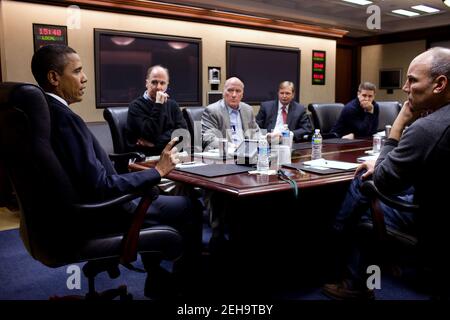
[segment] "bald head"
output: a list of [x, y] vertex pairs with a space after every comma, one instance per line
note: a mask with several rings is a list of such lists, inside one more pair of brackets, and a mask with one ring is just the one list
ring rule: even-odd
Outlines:
[[430, 49], [414, 58], [408, 69], [407, 80], [403, 88], [408, 95], [408, 99], [414, 111], [415, 110], [435, 110], [450, 102], [450, 49], [440, 47], [436, 47]]
[[156, 65], [149, 68], [147, 72], [146, 85], [148, 95], [150, 96], [152, 100], [155, 100], [157, 92], [160, 91], [165, 92], [169, 83], [169, 74], [168, 69], [160, 65]]
[[227, 79], [224, 85], [223, 97], [226, 104], [230, 107], [234, 109], [238, 108], [243, 96], [244, 86], [243, 82], [238, 78], [237, 77], [233, 77], [228, 79]]
[[224, 85], [224, 92], [230, 85], [234, 85], [239, 86], [242, 88], [243, 91], [244, 87], [244, 83], [238, 78], [236, 77], [232, 77], [228, 79], [227, 79]]

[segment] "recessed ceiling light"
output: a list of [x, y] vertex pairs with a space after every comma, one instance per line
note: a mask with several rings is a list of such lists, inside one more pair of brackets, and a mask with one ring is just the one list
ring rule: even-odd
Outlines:
[[424, 5], [417, 5], [410, 8], [427, 13], [435, 13], [440, 11], [440, 10], [435, 8]]
[[371, 2], [373, 1], [363, 0], [342, 0], [342, 1], [356, 4], [361, 5], [365, 5], [373, 3]]
[[396, 10], [392, 10], [392, 12], [397, 14], [406, 16], [410, 17], [415, 16], [419, 16], [420, 14], [416, 12], [411, 11], [402, 9], [398, 9]]

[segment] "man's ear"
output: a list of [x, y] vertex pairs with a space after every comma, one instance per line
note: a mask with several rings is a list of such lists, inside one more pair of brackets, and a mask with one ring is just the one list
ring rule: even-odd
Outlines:
[[47, 77], [48, 81], [52, 86], [57, 87], [59, 85], [59, 81], [60, 77], [59, 75], [56, 71], [52, 70], [51, 70], [47, 73]]
[[446, 90], [449, 84], [448, 79], [445, 75], [440, 75], [434, 80], [435, 84], [435, 86], [433, 90], [433, 93], [440, 93]]

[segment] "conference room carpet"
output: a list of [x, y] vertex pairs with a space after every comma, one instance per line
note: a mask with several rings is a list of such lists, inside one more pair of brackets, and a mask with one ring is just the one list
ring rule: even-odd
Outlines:
[[[214, 261], [210, 255], [204, 253], [199, 271], [201, 278], [188, 298], [205, 299], [214, 299], [214, 297], [225, 297], [230, 298], [241, 297], [250, 298], [254, 303], [259, 297], [264, 301], [268, 299], [283, 300], [328, 300], [320, 291], [320, 276], [308, 274], [311, 270], [299, 270], [288, 261], [279, 260], [272, 264], [262, 265], [256, 270], [243, 265], [239, 262], [232, 265], [226, 261]], [[68, 267], [48, 268], [32, 258], [25, 249], [20, 238], [18, 229], [0, 232], [0, 300], [44, 300], [56, 295], [60, 296], [78, 294], [84, 294], [87, 290], [87, 280], [82, 276], [81, 290], [68, 290], [66, 283], [69, 275], [66, 271]], [[382, 289], [376, 291], [376, 298], [382, 300], [420, 300], [429, 299], [429, 295], [406, 283], [405, 279], [399, 279], [388, 276], [382, 276]], [[116, 279], [109, 279], [106, 273], [98, 275], [96, 279], [96, 289], [102, 291], [123, 284], [127, 284], [129, 290], [133, 295], [134, 299], [146, 299], [143, 294], [143, 288], [146, 274], [134, 272], [121, 267], [121, 276]], [[163, 263], [167, 269], [171, 269], [171, 263]], [[142, 267], [140, 260], [136, 262], [136, 267]], [[204, 239], [208, 240], [209, 234], [205, 233]]]

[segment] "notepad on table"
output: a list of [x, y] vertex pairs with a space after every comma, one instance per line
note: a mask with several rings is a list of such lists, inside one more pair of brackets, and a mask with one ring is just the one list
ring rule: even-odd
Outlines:
[[313, 167], [318, 168], [318, 167], [327, 168], [333, 169], [348, 170], [356, 169], [359, 165], [358, 163], [345, 162], [341, 161], [328, 160], [321, 158], [322, 159], [318, 159], [304, 162], [304, 165]]

